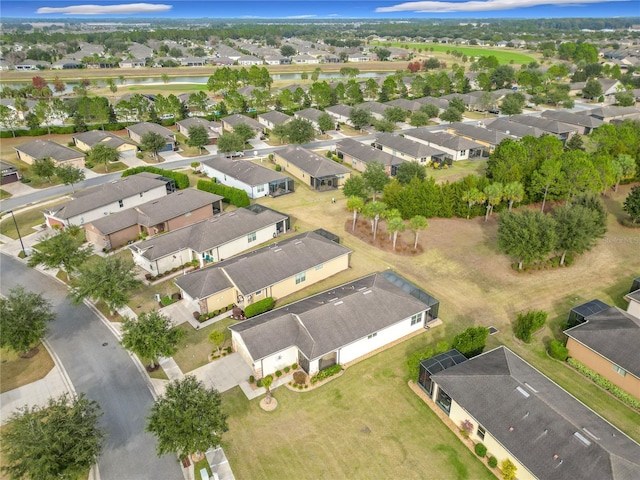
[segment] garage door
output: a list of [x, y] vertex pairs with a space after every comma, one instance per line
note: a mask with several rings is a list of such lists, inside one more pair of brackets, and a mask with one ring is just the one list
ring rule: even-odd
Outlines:
[[6, 175], [3, 175], [1, 179], [1, 184], [6, 184], [13, 183], [18, 181], [18, 172], [14, 172]]

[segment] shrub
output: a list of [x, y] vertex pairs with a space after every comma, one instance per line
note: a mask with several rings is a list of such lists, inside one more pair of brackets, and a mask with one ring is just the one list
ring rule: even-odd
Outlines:
[[585, 366], [573, 358], [568, 358], [567, 362], [576, 369], [599, 386], [609, 392], [620, 400], [633, 408], [640, 410], [640, 401], [597, 373]]
[[495, 456], [490, 456], [488, 460], [488, 463], [489, 467], [493, 468], [497, 467], [498, 462]]
[[282, 171], [282, 167], [278, 164], [275, 166], [275, 170], [278, 172]]
[[531, 342], [532, 333], [540, 329], [545, 324], [547, 317], [547, 313], [544, 311], [530, 311], [525, 314], [518, 314], [518, 315], [514, 329], [514, 333], [516, 337], [527, 343]]
[[559, 360], [564, 361], [568, 358], [568, 350], [563, 343], [557, 340], [552, 340], [549, 345], [548, 351], [550, 356]]
[[273, 309], [275, 301], [272, 297], [268, 297], [264, 299], [249, 305], [245, 309], [245, 314], [246, 318], [249, 318]]
[[258, 379], [256, 383], [256, 385], [259, 389], [260, 388], [263, 386], [263, 381], [262, 379]]
[[289, 373], [290, 369], [290, 367], [288, 366], [284, 368], [284, 373]]
[[302, 384], [306, 383], [306, 380], [307, 376], [305, 372], [301, 371], [295, 371], [293, 375], [293, 379], [296, 384]]
[[502, 476], [504, 480], [510, 480], [514, 479], [516, 475], [515, 475], [517, 468], [508, 458], [501, 463], [501, 466]]
[[276, 377], [278, 377], [278, 378], [282, 376], [282, 372], [281, 370], [277, 370], [275, 373]]
[[198, 319], [201, 323], [206, 321], [207, 320], [207, 316], [205, 315], [200, 315]]
[[232, 348], [233, 347], [229, 346], [225, 348], [225, 351], [230, 354], [231, 352], [232, 354]]
[[430, 358], [434, 355], [433, 349], [429, 347], [418, 351], [413, 353], [407, 360], [407, 365], [409, 377], [412, 381], [417, 381], [419, 373], [419, 365], [421, 361], [425, 359]]
[[468, 438], [473, 431], [474, 430], [474, 426], [472, 422], [470, 420], [466, 419], [467, 420], [462, 421], [460, 425], [460, 433], [461, 433], [463, 437]]
[[337, 364], [320, 371], [315, 375], [310, 380], [312, 384], [316, 383], [339, 373], [342, 371], [342, 366], [339, 364]]
[[298, 365], [297, 363], [293, 363], [291, 368], [294, 370], [297, 370], [298, 369]]
[[144, 156], [142, 152], [138, 152], [137, 151], [136, 156], [139, 159], [143, 159], [144, 157]]
[[488, 328], [481, 326], [477, 327], [470, 327], [463, 332], [455, 336], [452, 342], [451, 346], [467, 357], [470, 358], [479, 354], [483, 351], [489, 332]]
[[482, 458], [486, 456], [487, 451], [487, 447], [483, 444], [481, 443], [477, 443], [474, 448], [475, 454]]
[[249, 378], [249, 383], [253, 384], [255, 382], [255, 378], [252, 374]]
[[167, 170], [152, 166], [140, 166], [125, 170], [122, 174], [122, 177], [126, 177], [137, 173], [146, 172], [155, 173], [174, 180], [177, 189], [184, 189], [190, 187], [189, 179], [188, 175], [170, 170]]
[[247, 193], [244, 190], [216, 183], [215, 180], [211, 181], [203, 180], [198, 180], [197, 189], [222, 196], [224, 202], [232, 204], [239, 207], [245, 207], [250, 205], [250, 200]]

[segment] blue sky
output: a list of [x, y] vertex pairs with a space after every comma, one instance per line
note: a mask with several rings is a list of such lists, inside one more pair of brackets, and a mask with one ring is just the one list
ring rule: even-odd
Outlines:
[[56, 18], [85, 18], [89, 19], [134, 17], [139, 18], [293, 18], [306, 19], [341, 18], [524, 18], [595, 17], [640, 16], [640, 0], [471, 0], [383, 1], [357, 0], [327, 1], [299, 0], [280, 1], [266, 0], [259, 1], [243, 0], [212, 1], [194, 0], [137, 0], [131, 3], [124, 0], [25, 0], [21, 1], [3, 0], [0, 5], [0, 18], [18, 17], [47, 19]]

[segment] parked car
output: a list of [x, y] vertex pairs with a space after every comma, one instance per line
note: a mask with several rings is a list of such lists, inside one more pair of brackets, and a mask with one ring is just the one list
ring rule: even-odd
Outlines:
[[226, 154], [226, 158], [231, 158], [244, 157], [244, 152], [242, 151], [238, 151], [234, 152], [230, 152]]

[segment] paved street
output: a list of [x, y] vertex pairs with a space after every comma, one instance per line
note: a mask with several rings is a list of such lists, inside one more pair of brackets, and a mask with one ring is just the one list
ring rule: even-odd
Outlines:
[[50, 324], [49, 343], [57, 354], [77, 392], [85, 392], [88, 397], [98, 402], [104, 413], [101, 422], [108, 434], [99, 464], [100, 480], [181, 480], [183, 476], [177, 458], [170, 455], [158, 458], [155, 451], [155, 438], [144, 432], [146, 420], [153, 398], [147, 384], [129, 356], [118, 344], [113, 334], [85, 304], [74, 308], [66, 298], [67, 291], [64, 286], [34, 269], [28, 269], [21, 261], [0, 253], [0, 270], [2, 274], [1, 292], [5, 294], [18, 283], [34, 291], [42, 292], [53, 303], [58, 318]]

